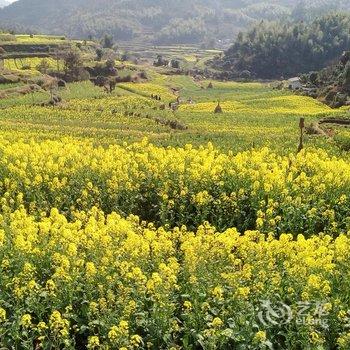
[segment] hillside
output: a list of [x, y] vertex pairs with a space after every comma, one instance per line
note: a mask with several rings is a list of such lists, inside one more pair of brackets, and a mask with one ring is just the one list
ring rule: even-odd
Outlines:
[[53, 34], [65, 34], [75, 37], [100, 37], [107, 33], [112, 35], [118, 40], [145, 40], [159, 44], [180, 43], [198, 43], [215, 39], [231, 41], [235, 33], [263, 19], [272, 20], [295, 17], [301, 19], [332, 10], [348, 8], [349, 4], [342, 0], [335, 1], [330, 5], [322, 0], [317, 0], [299, 4], [289, 0], [276, 0], [268, 2], [260, 0], [192, 0], [188, 1], [178, 0], [102, 0], [97, 2], [92, 0], [61, 0], [58, 7], [55, 0], [19, 0], [0, 11], [0, 26], [13, 29], [17, 28]]
[[270, 79], [278, 79], [282, 77], [292, 77], [299, 74], [322, 69], [338, 58], [343, 52], [350, 49], [350, 14], [331, 14], [316, 19], [311, 22], [299, 22], [295, 23], [283, 22], [262, 22], [248, 31], [239, 34], [235, 42], [215, 64], [230, 78], [244, 77]]
[[317, 98], [321, 101], [334, 108], [340, 107], [344, 105], [350, 106], [350, 51], [348, 51], [343, 53], [343, 54], [338, 62], [317, 72], [312, 72], [301, 76], [301, 82], [305, 85], [301, 90], [303, 94]]

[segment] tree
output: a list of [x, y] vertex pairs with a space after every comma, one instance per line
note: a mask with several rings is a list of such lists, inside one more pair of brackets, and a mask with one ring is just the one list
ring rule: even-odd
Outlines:
[[110, 59], [106, 61], [106, 69], [107, 75], [116, 75], [117, 71], [116, 68], [115, 61], [111, 59]]
[[157, 55], [157, 59], [154, 61], [153, 65], [156, 67], [167, 66], [169, 62], [168, 60], [164, 59], [162, 55]]
[[103, 39], [102, 42], [102, 46], [105, 48], [109, 48], [109, 49], [113, 48], [114, 44], [113, 37], [109, 35], [106, 34]]
[[85, 80], [89, 79], [89, 76], [88, 72], [84, 69], [81, 55], [79, 51], [75, 49], [70, 49], [63, 51], [61, 54], [61, 60], [62, 58], [64, 64], [65, 80], [68, 81], [76, 81]]
[[172, 59], [171, 62], [171, 67], [175, 69], [180, 69], [180, 61], [178, 60]]
[[82, 59], [80, 54], [77, 50], [71, 49], [63, 52], [62, 51], [62, 56], [64, 63], [64, 69], [66, 73], [73, 71], [77, 68], [82, 66]]
[[348, 61], [345, 67], [343, 77], [343, 84], [344, 88], [348, 91], [350, 91], [350, 61]]
[[97, 61], [101, 61], [103, 56], [103, 49], [99, 48], [97, 48], [96, 51], [96, 55]]

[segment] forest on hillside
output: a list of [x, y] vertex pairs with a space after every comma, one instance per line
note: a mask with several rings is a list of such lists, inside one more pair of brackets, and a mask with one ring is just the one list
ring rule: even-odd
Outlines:
[[271, 21], [276, 20], [309, 20], [328, 12], [336, 10], [350, 10], [350, 3], [345, 0], [338, 0], [330, 2], [325, 0], [298, 1], [286, 0], [274, 0], [269, 2], [261, 0], [145, 0], [101, 0], [97, 2], [93, 0], [62, 0], [58, 2], [53, 0], [19, 0], [0, 11], [0, 26], [4, 28], [55, 34], [65, 34], [72, 37], [99, 38], [107, 34], [113, 36], [116, 41], [136, 41], [149, 42], [157, 44], [219, 43], [232, 42], [235, 36], [239, 31], [247, 29], [263, 20]]
[[225, 53], [223, 57], [215, 62], [215, 66], [225, 72], [229, 78], [235, 78], [241, 76], [252, 78], [261, 78], [266, 79], [285, 78], [312, 71], [321, 69], [338, 59], [343, 52], [350, 49], [350, 15], [344, 14], [332, 14], [315, 19], [311, 23], [303, 21], [293, 22], [262, 22], [248, 31], [239, 33], [235, 42]]

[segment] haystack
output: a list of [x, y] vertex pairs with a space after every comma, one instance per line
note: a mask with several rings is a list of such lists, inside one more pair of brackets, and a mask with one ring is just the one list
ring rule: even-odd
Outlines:
[[220, 103], [219, 101], [214, 111], [215, 114], [223, 113], [223, 111], [221, 107]]

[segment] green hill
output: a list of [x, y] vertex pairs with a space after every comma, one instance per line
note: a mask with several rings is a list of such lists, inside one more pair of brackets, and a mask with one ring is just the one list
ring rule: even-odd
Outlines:
[[295, 23], [287, 22], [263, 22], [246, 32], [239, 34], [235, 42], [222, 58], [215, 62], [217, 67], [223, 70], [229, 76], [226, 78], [236, 78], [243, 75], [255, 78], [273, 79], [283, 77], [291, 77], [299, 74], [321, 69], [325, 67], [340, 56], [343, 52], [350, 49], [350, 15], [344, 14], [333, 14], [318, 18], [311, 22], [299, 22]]
[[65, 34], [75, 37], [100, 37], [107, 33], [112, 35], [118, 40], [141, 40], [160, 44], [177, 43], [196, 43], [217, 39], [231, 41], [236, 33], [263, 19], [272, 20], [296, 17], [303, 18], [336, 9], [343, 9], [349, 6], [344, 0], [335, 1], [330, 4], [323, 0], [310, 1], [300, 4], [290, 0], [276, 0], [267, 2], [259, 0], [117, 0], [62, 0], [58, 2], [53, 0], [18, 0], [0, 11], [0, 26], [15, 29], [23, 29], [53, 34]]

